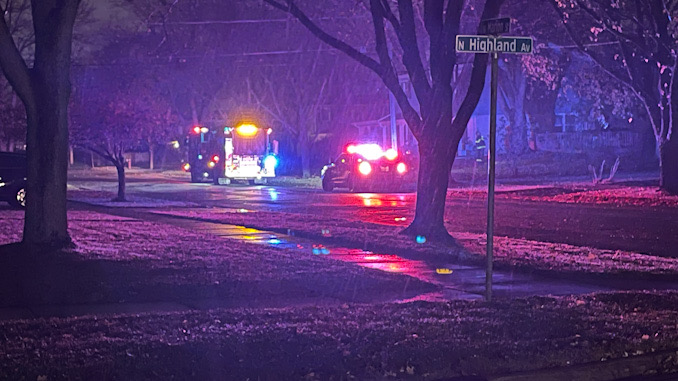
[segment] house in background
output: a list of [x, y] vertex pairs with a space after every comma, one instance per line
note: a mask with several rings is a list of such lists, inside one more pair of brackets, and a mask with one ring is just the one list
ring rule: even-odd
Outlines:
[[[554, 121], [553, 125], [530, 124], [530, 119], [539, 120], [529, 114], [527, 118], [527, 140], [523, 143], [532, 151], [567, 153], [604, 153], [608, 155], [628, 156], [639, 155], [653, 142], [645, 143], [645, 133], [648, 129], [643, 126], [642, 118], [638, 117], [625, 120], [608, 116], [607, 120], [600, 112], [590, 111], [585, 115], [573, 106], [573, 95], [562, 92], [554, 110], [555, 117], [545, 118]], [[477, 131], [488, 141], [490, 116], [490, 83], [488, 70], [485, 88], [460, 142], [457, 155], [461, 157], [473, 155], [475, 139]], [[355, 131], [354, 137], [357, 141], [378, 143], [384, 147], [391, 147], [392, 129], [391, 115], [385, 115], [378, 119], [351, 123]], [[397, 147], [401, 150], [405, 149], [416, 152], [416, 142], [401, 114], [400, 109], [396, 106], [391, 108], [391, 113], [395, 114], [395, 128]], [[507, 119], [500, 108], [497, 114], [498, 154], [507, 153], [508, 142], [506, 136]], [[419, 105], [408, 77], [401, 74], [400, 84], [411, 103], [418, 111]], [[456, 108], [464, 97], [455, 90], [453, 101]], [[389, 99], [385, 98], [383, 103], [388, 105]], [[576, 66], [569, 69], [576, 70]]]

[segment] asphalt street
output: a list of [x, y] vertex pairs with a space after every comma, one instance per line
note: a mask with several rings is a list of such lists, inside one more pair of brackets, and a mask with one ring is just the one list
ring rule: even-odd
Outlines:
[[[499, 195], [496, 206], [495, 235], [616, 250], [624, 250], [669, 257], [678, 257], [678, 208], [622, 207], [607, 205], [573, 204], [511, 200], [503, 199]], [[414, 215], [415, 193], [353, 193], [339, 192], [327, 193], [319, 189], [273, 186], [248, 186], [244, 185], [216, 186], [209, 184], [193, 184], [182, 181], [157, 178], [131, 178], [127, 185], [129, 193], [145, 197], [188, 202], [204, 207], [220, 207], [344, 217], [362, 221], [406, 226]], [[459, 231], [481, 233], [485, 231], [486, 201], [476, 198], [449, 196], [447, 206], [446, 219], [452, 232]], [[114, 191], [117, 183], [97, 178], [73, 178], [68, 183], [81, 188]]]

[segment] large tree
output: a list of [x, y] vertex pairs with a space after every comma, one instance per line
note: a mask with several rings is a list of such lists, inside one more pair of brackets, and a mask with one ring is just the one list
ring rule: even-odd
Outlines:
[[[430, 239], [447, 241], [451, 238], [443, 223], [449, 175], [463, 134], [482, 93], [487, 68], [488, 54], [477, 54], [474, 59], [470, 85], [457, 113], [453, 116], [451, 80], [458, 57], [455, 48], [455, 37], [460, 32], [462, 16], [465, 10], [465, 2], [457, 0], [424, 0], [422, 6], [410, 0], [366, 0], [374, 35], [373, 45], [375, 54], [368, 54], [339, 38], [340, 33], [331, 34], [318, 22], [313, 19], [293, 0], [264, 0], [268, 4], [295, 17], [313, 34], [327, 44], [341, 51], [376, 73], [394, 96], [409, 127], [419, 144], [420, 157], [415, 218], [404, 233], [411, 235], [423, 235]], [[393, 50], [402, 57], [402, 62], [420, 105], [419, 110], [411, 103], [399, 82], [396, 64], [389, 49], [389, 35], [394, 35]], [[488, 0], [485, 4], [475, 8], [483, 19], [497, 17], [502, 0]], [[322, 7], [316, 4], [320, 12], [329, 12], [340, 7], [334, 4], [327, 4]], [[428, 40], [427, 54], [423, 54], [421, 41]], [[344, 31], [344, 36], [351, 36], [351, 31]]]
[[118, 191], [114, 201], [126, 201], [125, 154], [132, 150], [137, 150], [149, 145], [168, 141], [175, 128], [175, 119], [166, 95], [159, 91], [157, 81], [149, 71], [134, 74], [126, 73], [122, 70], [88, 75], [92, 76], [81, 82], [96, 82], [96, 86], [76, 86], [76, 96], [71, 103], [71, 140], [73, 144], [92, 151], [116, 167], [118, 178]]
[[555, 9], [561, 17], [566, 30], [579, 49], [593, 59], [604, 71], [627, 87], [643, 104], [655, 136], [660, 160], [661, 188], [672, 194], [678, 194], [678, 137], [673, 134], [678, 115], [678, 83], [675, 79], [678, 66], [678, 0], [551, 0]]
[[[31, 11], [35, 42], [35, 52], [32, 68], [22, 56], [4, 17], [0, 17], [0, 68], [25, 106], [27, 119], [28, 193], [23, 242], [29, 245], [57, 247], [71, 243], [67, 229], [66, 208], [66, 193], [68, 142], [68, 124], [67, 111], [71, 88], [70, 77], [71, 49], [74, 25], [80, 0], [31, 0]], [[0, 11], [5, 15], [4, 6], [0, 4]]]

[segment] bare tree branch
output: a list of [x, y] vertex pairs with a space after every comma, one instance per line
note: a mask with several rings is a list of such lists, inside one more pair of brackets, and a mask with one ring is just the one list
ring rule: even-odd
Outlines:
[[262, 0], [265, 2], [274, 7], [290, 14], [299, 20], [308, 30], [322, 41], [331, 46], [341, 51], [377, 73], [381, 70], [379, 63], [373, 59], [357, 50], [346, 43], [329, 34], [308, 18], [308, 16], [296, 6], [292, 0], [286, 0], [286, 4], [282, 4], [274, 0]]
[[[31, 105], [35, 108], [35, 101], [31, 86], [31, 76], [30, 71], [15, 44], [3, 15], [0, 19], [0, 50], [3, 52], [0, 56], [0, 66], [5, 76], [25, 105]], [[4, 14], [4, 10], [0, 8], [0, 13]]]
[[411, 1], [399, 0], [398, 2], [400, 17], [401, 15], [402, 28], [400, 33], [397, 34], [404, 53], [403, 62], [410, 76], [413, 88], [418, 99], [423, 103], [430, 95], [431, 87], [421, 57], [419, 49], [414, 16], [414, 12]]
[[[323, 30], [316, 24], [308, 18], [308, 16], [297, 7], [292, 0], [286, 0], [286, 4], [282, 4], [274, 0], [263, 0], [267, 3], [283, 11], [287, 12], [298, 19], [309, 31], [321, 40], [329, 45], [346, 54], [379, 75], [385, 85], [394, 95], [413, 133], [416, 137], [421, 131], [421, 119], [419, 115], [409, 102], [409, 100], [400, 85], [398, 78], [393, 69], [392, 65], [385, 66], [383, 60], [381, 63], [358, 51], [346, 43], [330, 35]], [[373, 15], [373, 20], [381, 20], [383, 31], [383, 7], [375, 8], [374, 9], [380, 12], [380, 15]], [[380, 59], [383, 59], [383, 48], [381, 48]], [[380, 5], [379, 0], [374, 0]], [[386, 50], [386, 58], [389, 52]], [[375, 28], [376, 32], [380, 28]], [[386, 62], [390, 63], [390, 58]]]

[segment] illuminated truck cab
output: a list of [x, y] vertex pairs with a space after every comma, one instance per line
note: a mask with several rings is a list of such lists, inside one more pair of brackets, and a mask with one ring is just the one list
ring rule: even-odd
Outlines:
[[230, 184], [232, 180], [247, 180], [250, 184], [265, 183], [267, 178], [275, 177], [275, 169], [279, 161], [275, 154], [277, 146], [275, 141], [270, 140], [271, 129], [263, 129], [251, 123], [243, 123], [235, 127], [220, 128], [216, 130], [200, 126], [193, 127], [187, 140], [188, 158], [182, 165], [184, 170], [191, 173], [191, 182], [199, 182], [208, 180], [216, 184]]
[[[275, 177], [275, 169], [279, 161], [272, 152], [270, 138], [271, 129], [264, 129], [248, 123], [237, 126], [236, 128], [228, 127], [224, 128], [224, 149], [225, 155], [223, 179], [228, 180], [232, 179], [237, 180], [247, 180], [251, 182], [267, 178]], [[228, 181], [220, 181], [220, 183], [228, 183]]]

